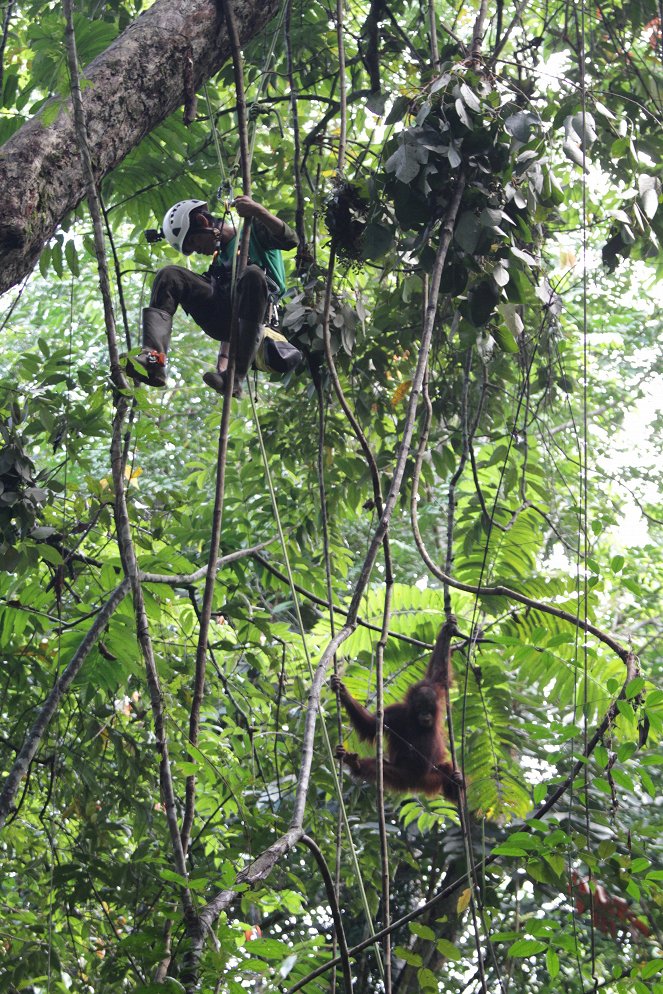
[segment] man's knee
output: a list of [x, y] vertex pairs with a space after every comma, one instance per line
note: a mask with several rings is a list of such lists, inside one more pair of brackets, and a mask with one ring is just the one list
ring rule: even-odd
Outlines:
[[170, 265], [164, 267], [157, 272], [152, 285], [151, 298], [151, 306], [163, 309], [173, 315], [181, 304], [188, 313], [199, 300], [206, 301], [212, 294], [212, 288], [203, 278], [183, 267], [175, 265]]
[[167, 288], [169, 290], [176, 286], [181, 286], [183, 281], [183, 274], [187, 274], [188, 270], [176, 265], [168, 265], [159, 270], [154, 279], [152, 286], [152, 292], [154, 293]]
[[268, 296], [267, 284], [265, 274], [258, 266], [250, 265], [246, 269], [238, 281], [237, 287], [238, 293], [238, 316], [242, 319], [261, 323], [264, 319]]
[[241, 286], [244, 291], [249, 293], [262, 292], [266, 293], [267, 289], [267, 285], [265, 273], [259, 266], [248, 264], [238, 282], [238, 286]]

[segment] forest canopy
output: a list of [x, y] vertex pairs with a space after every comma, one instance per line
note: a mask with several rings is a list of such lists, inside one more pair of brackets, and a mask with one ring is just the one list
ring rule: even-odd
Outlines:
[[[662, 994], [661, 653], [661, 348], [663, 41], [660, 8], [640, 0], [504, 2], [233, 0], [64, 0], [63, 4], [2, 0], [0, 47], [0, 715], [0, 993], [208, 991], [481, 992]], [[191, 199], [248, 233], [239, 198], [249, 195], [297, 236], [298, 248], [284, 252], [287, 291], [279, 301], [279, 328], [303, 357], [288, 373], [250, 372], [240, 398], [216, 394], [201, 377], [217, 360], [217, 344], [180, 306], [174, 317], [163, 390], [133, 379], [154, 277], [167, 265], [203, 274], [210, 260], [180, 253], [159, 234], [170, 205]], [[445, 681], [433, 649], [441, 629], [450, 632], [452, 687], [434, 715], [454, 786], [427, 796], [406, 773], [439, 739], [413, 730], [410, 688], [426, 677]], [[348, 698], [377, 718], [353, 718]]]

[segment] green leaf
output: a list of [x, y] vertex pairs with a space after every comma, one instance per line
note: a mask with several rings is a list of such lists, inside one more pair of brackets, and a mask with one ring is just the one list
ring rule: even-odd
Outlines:
[[547, 943], [533, 939], [525, 939], [523, 938], [515, 942], [509, 949], [507, 954], [509, 958], [520, 958], [532, 956], [544, 951], [548, 948]]
[[45, 245], [39, 257], [39, 269], [42, 277], [46, 278], [47, 276], [50, 260], [51, 253], [48, 245]]
[[44, 128], [47, 128], [54, 123], [62, 108], [62, 102], [60, 99], [52, 98], [44, 107], [40, 116], [40, 120]]
[[476, 286], [469, 296], [469, 318], [475, 327], [481, 327], [486, 324], [489, 320], [499, 299], [499, 295], [492, 282], [488, 280], [484, 280]]
[[546, 797], [548, 792], [548, 787], [546, 783], [541, 783], [536, 785], [535, 786], [533, 792], [533, 801], [536, 806], [542, 803]]
[[436, 943], [436, 947], [439, 953], [445, 957], [445, 959], [457, 962], [463, 959], [463, 953], [452, 943], [445, 939], [438, 939]]
[[460, 83], [460, 94], [465, 104], [471, 111], [478, 112], [481, 110], [481, 102], [474, 92], [464, 83]]
[[543, 857], [544, 859], [558, 877], [562, 877], [566, 870], [566, 861], [562, 855], [558, 854], [545, 854], [544, 852]]
[[519, 352], [519, 347], [518, 343], [510, 331], [503, 324], [491, 329], [491, 334], [502, 351], [513, 354]]
[[609, 753], [605, 746], [597, 745], [594, 751], [594, 755], [599, 767], [604, 768], [608, 765], [609, 759]]
[[646, 681], [641, 675], [631, 680], [628, 684], [625, 693], [628, 700], [632, 699], [642, 692], [645, 686]]
[[471, 255], [476, 249], [481, 231], [481, 225], [477, 216], [472, 212], [467, 211], [462, 213], [456, 225], [454, 232], [454, 239], [464, 251]]
[[39, 552], [42, 558], [53, 565], [61, 565], [64, 561], [60, 552], [53, 547], [45, 544], [39, 544]]
[[362, 253], [365, 258], [371, 260], [379, 259], [385, 255], [392, 246], [394, 239], [394, 234], [392, 229], [382, 224], [371, 222], [367, 226], [363, 234], [362, 245]]
[[635, 713], [631, 704], [624, 700], [617, 700], [617, 707], [621, 715], [629, 721], [634, 723], [635, 719]]
[[51, 264], [58, 277], [62, 278], [63, 268], [63, 261], [62, 244], [57, 239], [51, 247]]
[[539, 265], [539, 262], [530, 253], [523, 250], [514, 245], [512, 245], [508, 248], [512, 255], [529, 266], [535, 267]]
[[632, 792], [635, 790], [635, 786], [633, 778], [617, 767], [612, 767], [611, 774], [613, 780], [623, 788]]
[[187, 887], [189, 883], [186, 879], [174, 871], [167, 868], [162, 868], [159, 873], [159, 876], [164, 880], [175, 883], [182, 887]]
[[68, 267], [72, 274], [77, 278], [80, 274], [80, 269], [76, 247], [72, 240], [68, 240], [65, 244], [65, 257]]
[[621, 745], [617, 751], [617, 758], [619, 763], [626, 763], [637, 751], [638, 747], [635, 742], [626, 742]]
[[413, 952], [405, 947], [401, 946], [396, 946], [393, 951], [394, 955], [400, 959], [402, 959], [411, 966], [416, 967], [421, 967], [423, 963], [422, 957], [418, 954]]
[[522, 143], [528, 143], [532, 129], [538, 122], [538, 117], [533, 113], [529, 111], [518, 111], [518, 112], [506, 118], [504, 125], [507, 133]]
[[391, 125], [402, 120], [404, 115], [410, 104], [410, 99], [406, 96], [398, 96], [395, 100], [390, 111], [385, 120], [385, 125]]
[[419, 985], [419, 990], [429, 990], [434, 992], [438, 992], [438, 981], [436, 975], [429, 968], [422, 968], [417, 971], [417, 977]]

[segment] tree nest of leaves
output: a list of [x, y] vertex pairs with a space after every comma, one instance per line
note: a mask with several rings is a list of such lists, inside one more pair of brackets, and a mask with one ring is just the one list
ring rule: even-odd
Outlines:
[[346, 262], [357, 262], [363, 258], [362, 250], [363, 235], [368, 221], [369, 202], [362, 194], [358, 186], [343, 179], [336, 184], [326, 203], [325, 222], [330, 233], [337, 256]]

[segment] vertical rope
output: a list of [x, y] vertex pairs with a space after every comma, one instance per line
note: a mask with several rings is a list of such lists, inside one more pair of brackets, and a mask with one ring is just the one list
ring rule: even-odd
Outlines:
[[306, 235], [304, 221], [304, 201], [301, 170], [301, 145], [298, 108], [298, 93], [295, 82], [292, 53], [291, 28], [291, 20], [292, 0], [286, 0], [285, 19], [285, 37], [287, 64], [287, 69], [290, 91], [294, 157], [293, 162], [293, 174], [295, 189], [296, 204], [295, 211], [295, 228], [299, 241], [299, 246], [297, 254], [297, 271], [299, 272], [305, 251], [306, 241]]
[[[325, 397], [322, 379], [318, 368], [314, 377], [318, 398], [318, 417], [319, 415], [317, 466], [320, 502], [326, 589], [329, 613], [330, 633], [333, 639], [336, 630], [333, 603], [332, 568], [329, 544], [329, 527], [324, 468], [325, 413]], [[335, 844], [334, 892], [337, 901], [339, 898], [341, 885], [343, 816], [340, 806], [337, 817]], [[342, 741], [343, 732], [339, 690], [336, 691], [337, 703], [336, 711], [338, 739]], [[331, 994], [335, 994], [337, 975], [334, 966], [331, 981]], [[338, 777], [341, 787], [343, 783], [343, 762], [339, 759], [338, 770]], [[338, 676], [338, 656], [334, 653], [332, 663], [334, 673]], [[332, 947], [332, 957], [336, 957], [337, 937], [334, 933]]]
[[[388, 929], [390, 922], [390, 883], [388, 842], [384, 809], [384, 780], [383, 773], [384, 751], [384, 701], [383, 670], [384, 648], [388, 635], [391, 606], [391, 593], [393, 578], [387, 532], [386, 528], [383, 538], [385, 554], [386, 585], [382, 631], [376, 652], [376, 683], [377, 687], [376, 716], [378, 733], [376, 737], [376, 792], [381, 855], [382, 904], [383, 927]], [[347, 88], [344, 37], [344, 9], [343, 0], [337, 0], [336, 11], [337, 46], [339, 62], [338, 77], [339, 81], [340, 127], [337, 168], [339, 178], [344, 174], [347, 142]], [[332, 360], [329, 339], [329, 312], [331, 300], [331, 290], [335, 253], [332, 246], [327, 281], [325, 302], [324, 337], [328, 363]], [[391, 933], [386, 933], [383, 942], [384, 963], [382, 976], [385, 994], [391, 994]], [[382, 509], [379, 505], [378, 513], [382, 514]]]
[[437, 29], [435, 5], [435, 0], [428, 0], [428, 13], [429, 23], [430, 41], [431, 59], [434, 70], [439, 72], [440, 60], [437, 33]]
[[[302, 616], [289, 558], [278, 507], [276, 496], [253, 392], [249, 383], [249, 393], [256, 430], [278, 534], [284, 558], [285, 565], [304, 653], [310, 675], [313, 676], [313, 668], [308, 647]], [[370, 934], [374, 934], [373, 926], [368, 899], [364, 885], [338, 777], [334, 763], [334, 758], [326, 726], [323, 721], [321, 725], [323, 738], [337, 795], [345, 829], [348, 840], [367, 925]], [[303, 821], [305, 798], [305, 793], [298, 788], [291, 827], [299, 827]], [[376, 949], [378, 967], [382, 976], [382, 964]]]
[[[582, 417], [583, 431], [581, 468], [580, 532], [582, 539], [581, 563], [582, 567], [582, 615], [585, 626], [589, 619], [589, 580], [587, 566], [589, 555], [588, 521], [589, 505], [588, 478], [588, 327], [587, 218], [586, 143], [587, 139], [586, 120], [587, 104], [586, 95], [586, 55], [585, 6], [580, 4], [580, 57], [579, 62], [582, 128], [582, 309], [583, 335], [583, 368]], [[586, 754], [589, 739], [588, 688], [589, 666], [587, 639], [582, 639], [583, 667], [583, 747]], [[591, 974], [595, 992], [599, 982], [596, 972], [596, 939], [594, 925], [594, 896], [591, 885], [593, 875], [592, 866], [588, 864], [590, 919], [590, 942]], [[584, 790], [585, 833], [588, 850], [591, 838], [591, 831], [589, 811], [589, 764], [585, 764], [583, 776]]]
[[[200, 715], [204, 693], [209, 630], [215, 590], [217, 565], [222, 526], [230, 416], [236, 364], [237, 321], [237, 299], [235, 294], [232, 306], [230, 348], [218, 444], [215, 494], [207, 572], [200, 615], [195, 668], [194, 686], [189, 725], [189, 741], [192, 746], [197, 746], [200, 727]], [[245, 92], [243, 84], [243, 65], [237, 29], [230, 0], [222, 0], [231, 49], [236, 93], [240, 151], [241, 155], [243, 192], [249, 197], [251, 192], [250, 165]], [[194, 774], [187, 777], [185, 807], [181, 831], [182, 846], [185, 853], [188, 849], [195, 812], [196, 779]], [[238, 276], [242, 271], [248, 258], [251, 224], [248, 218], [243, 226], [238, 267]]]

